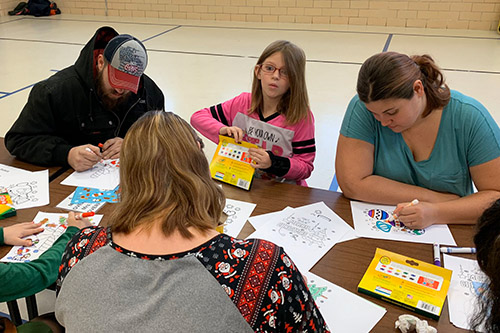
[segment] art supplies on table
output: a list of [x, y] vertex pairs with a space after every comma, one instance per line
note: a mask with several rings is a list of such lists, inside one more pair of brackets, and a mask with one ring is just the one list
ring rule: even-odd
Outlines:
[[16, 209], [21, 209], [42, 206], [49, 204], [50, 200], [49, 193], [49, 183], [48, 170], [37, 171], [33, 172], [3, 165], [0, 165], [0, 187], [6, 188], [9, 194], [13, 204]]
[[445, 254], [443, 256], [445, 267], [453, 271], [450, 286], [448, 293], [448, 309], [450, 322], [457, 327], [468, 330], [471, 329], [469, 323], [471, 317], [479, 311], [478, 306], [476, 302], [481, 293], [487, 286], [488, 278], [480, 269], [476, 260], [468, 259]]
[[403, 222], [393, 216], [393, 212], [396, 206], [379, 205], [375, 204], [351, 201], [351, 206], [354, 225], [357, 237], [361, 237], [381, 239], [403, 241], [421, 243], [451, 245], [456, 246], [456, 243], [447, 225], [432, 225], [424, 229], [412, 229], [405, 226]]
[[[27, 236], [22, 239], [32, 239], [32, 246], [13, 246], [11, 250], [0, 261], [3, 262], [28, 262], [37, 259], [54, 244], [58, 237], [64, 233], [67, 228], [67, 222], [68, 214], [39, 212], [32, 221], [36, 223], [42, 222], [43, 231], [35, 235]], [[95, 215], [89, 218], [93, 225], [98, 225], [104, 215]]]
[[106, 204], [106, 202], [84, 202], [80, 203], [72, 204], [72, 200], [75, 192], [74, 192], [60, 202], [56, 207], [70, 211], [85, 212], [93, 211], [96, 212]]
[[107, 160], [104, 160], [95, 164], [91, 169], [81, 172], [74, 172], [60, 183], [65, 185], [81, 187], [98, 188], [104, 190], [113, 190], [118, 186], [120, 181], [119, 174], [119, 159], [111, 159]]
[[118, 193], [119, 189], [119, 185], [115, 189], [111, 190], [107, 190], [94, 188], [84, 187], [77, 187], [72, 198], [71, 204], [91, 203], [106, 202], [115, 203], [119, 202], [119, 195]]
[[338, 332], [361, 333], [369, 332], [380, 320], [387, 313], [386, 309], [340, 287], [310, 272], [303, 272], [302, 276], [306, 279], [306, 283], [313, 298], [328, 326], [331, 332]]
[[8, 193], [6, 188], [0, 188], [0, 219], [4, 219], [16, 215], [16, 211], [13, 204], [9, 194]]
[[452, 271], [438, 266], [385, 250], [377, 248], [375, 255], [358, 286], [358, 291], [365, 294], [381, 299], [400, 306], [436, 320], [439, 320], [450, 284]]
[[222, 225], [221, 232], [235, 238], [238, 236], [247, 220], [255, 208], [256, 204], [230, 199], [226, 199], [226, 203], [223, 212], [227, 215], [226, 219]]
[[256, 145], [245, 142], [238, 143], [232, 138], [220, 135], [219, 138], [219, 143], [210, 164], [210, 170], [212, 178], [249, 191], [254, 176], [255, 170], [251, 165], [252, 161], [249, 156], [249, 148], [259, 148]]
[[476, 248], [470, 247], [441, 247], [440, 250], [441, 253], [457, 253], [468, 254], [472, 254], [476, 253]]
[[284, 248], [285, 250], [302, 272], [308, 271], [347, 233], [351, 227], [336, 214], [323, 202], [319, 202], [314, 204], [304, 206], [290, 210], [285, 210], [246, 238], [257, 238], [270, 241]]

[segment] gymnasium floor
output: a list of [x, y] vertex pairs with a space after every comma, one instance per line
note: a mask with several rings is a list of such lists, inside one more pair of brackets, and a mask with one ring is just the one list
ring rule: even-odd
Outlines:
[[[350, 26], [248, 23], [93, 17], [62, 14], [54, 17], [39, 18], [29, 17], [0, 17], [0, 56], [3, 64], [0, 69], [0, 137], [4, 136], [21, 111], [33, 84], [74, 63], [82, 47], [99, 27], [109, 24], [120, 33], [128, 33], [142, 40], [148, 50], [149, 62], [146, 72], [164, 92], [167, 110], [176, 112], [188, 121], [193, 112], [229, 99], [244, 91], [250, 91], [253, 67], [262, 50], [271, 42], [278, 39], [290, 40], [304, 49], [308, 59], [306, 73], [310, 102], [316, 121], [316, 138], [317, 152], [314, 172], [308, 180], [310, 187], [329, 189], [334, 175], [334, 161], [338, 133], [346, 106], [355, 92], [357, 73], [363, 61], [373, 54], [387, 50], [411, 54], [430, 54], [443, 69], [449, 86], [481, 101], [492, 114], [496, 121], [500, 123], [500, 104], [497, 96], [500, 85], [500, 36], [493, 31], [441, 30]], [[50, 291], [45, 291], [37, 298], [40, 314], [53, 310], [54, 294]], [[216, 146], [205, 139], [207, 147], [205, 151], [208, 158], [212, 157]], [[0, 312], [8, 313], [4, 302], [0, 307]]]

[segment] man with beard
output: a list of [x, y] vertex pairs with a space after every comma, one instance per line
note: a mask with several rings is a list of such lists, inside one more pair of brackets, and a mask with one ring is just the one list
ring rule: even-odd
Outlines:
[[164, 109], [164, 97], [160, 89], [147, 75], [143, 74], [147, 64], [147, 54], [144, 45], [137, 39], [129, 35], [119, 35], [112, 27], [101, 27], [82, 50], [74, 65], [64, 69], [49, 78], [34, 85], [27, 102], [18, 118], [6, 135], [4, 143], [11, 154], [30, 163], [50, 166], [57, 165], [69, 165], [77, 171], [87, 170], [102, 159], [118, 158], [123, 138], [130, 127], [139, 117], [148, 111]]

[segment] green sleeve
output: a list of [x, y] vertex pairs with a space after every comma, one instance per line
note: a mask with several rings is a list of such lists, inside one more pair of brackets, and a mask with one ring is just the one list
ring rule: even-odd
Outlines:
[[61, 235], [51, 248], [44, 253], [36, 260], [26, 263], [0, 263], [0, 281], [3, 281], [0, 285], [0, 302], [8, 301], [32, 295], [45, 289], [56, 281], [58, 274], [58, 269], [61, 263], [62, 254], [68, 242], [79, 230], [77, 227], [68, 227], [64, 234]]
[[3, 229], [4, 228], [0, 227], [0, 245], [4, 245], [4, 236]]

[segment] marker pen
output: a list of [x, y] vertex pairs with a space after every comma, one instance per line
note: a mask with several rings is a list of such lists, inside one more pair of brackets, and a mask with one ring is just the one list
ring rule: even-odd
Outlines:
[[470, 247], [441, 247], [440, 250], [441, 253], [476, 253], [476, 248]]
[[440, 248], [439, 244], [435, 243], [434, 242], [433, 247], [434, 265], [439, 266], [441, 266], [440, 253]]
[[96, 214], [93, 212], [87, 212], [83, 213], [77, 214], [75, 216], [76, 219], [80, 219], [94, 216]]
[[[420, 202], [419, 201], [418, 199], [415, 199], [413, 200], [408, 204], [404, 207], [408, 207], [416, 205]], [[393, 213], [394, 218], [397, 219], [398, 217], [399, 216], [395, 213]]]
[[[86, 147], [85, 150], [90, 152], [94, 154], [99, 157], [100, 157], [100, 156], [88, 147]], [[102, 159], [99, 161], [102, 163], [104, 163], [104, 160]], [[102, 145], [101, 143], [100, 145]]]

